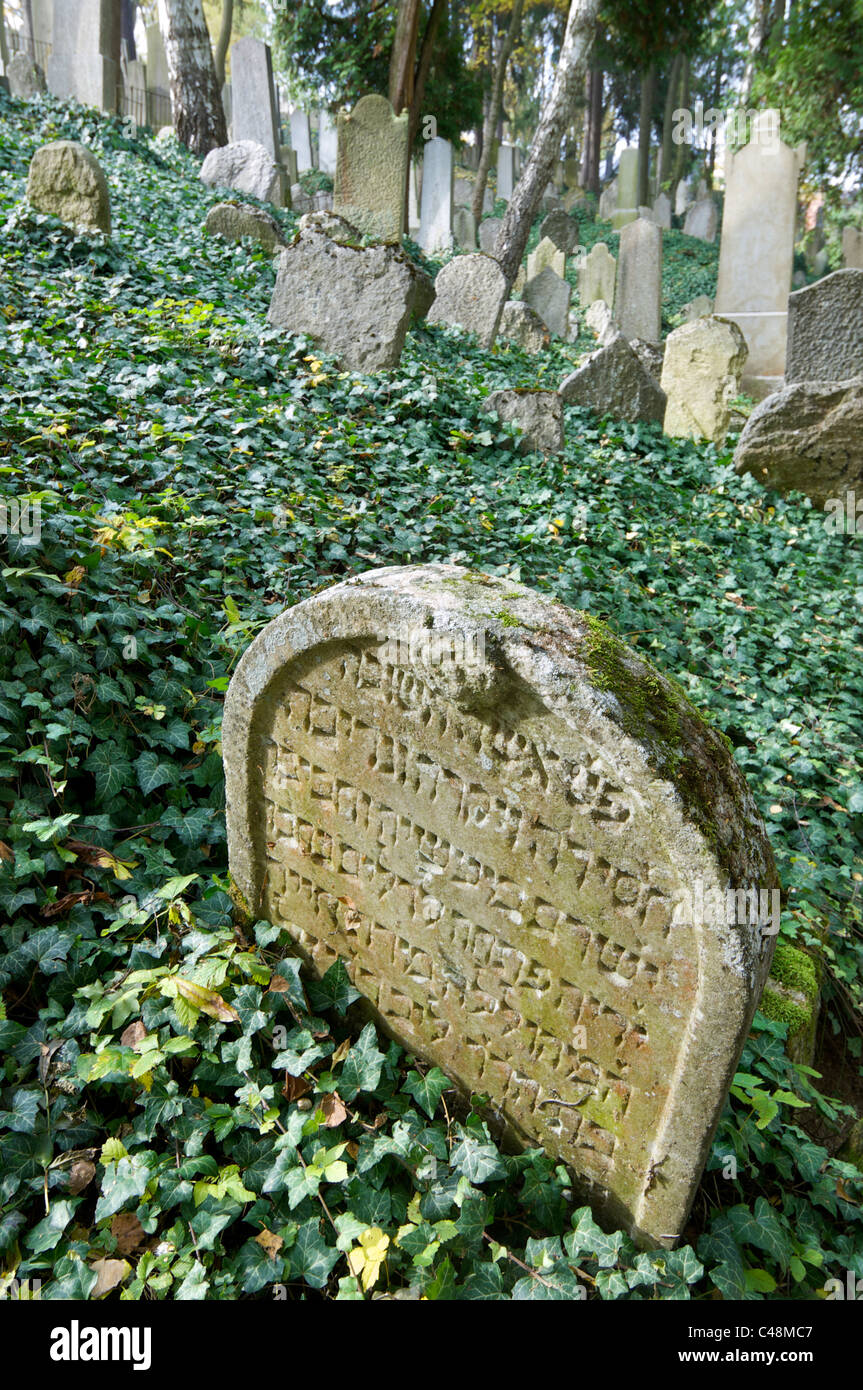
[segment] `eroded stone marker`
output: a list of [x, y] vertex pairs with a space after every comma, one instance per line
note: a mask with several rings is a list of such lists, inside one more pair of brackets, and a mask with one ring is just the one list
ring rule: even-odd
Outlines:
[[465, 1091], [485, 1092], [508, 1140], [540, 1145], [571, 1168], [581, 1193], [604, 1219], [626, 1227], [643, 1244], [671, 1244], [682, 1229], [771, 957], [774, 938], [756, 923], [728, 924], [726, 889], [773, 889], [777, 876], [765, 831], [728, 745], [705, 724], [680, 691], [595, 621], [514, 583], [446, 565], [375, 570], [300, 603], [269, 624], [244, 654], [227, 693], [223, 728], [230, 868], [252, 914], [283, 925], [306, 960], [321, 972], [340, 956], [385, 1029], [410, 1050], [443, 1068]]

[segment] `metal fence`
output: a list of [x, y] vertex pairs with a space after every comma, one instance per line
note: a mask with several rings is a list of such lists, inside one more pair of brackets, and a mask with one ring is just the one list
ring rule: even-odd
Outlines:
[[171, 98], [166, 92], [121, 85], [117, 89], [117, 109], [122, 116], [131, 118], [139, 125], [147, 125], [157, 130], [163, 126], [173, 125]]
[[6, 33], [7, 48], [10, 56], [18, 52], [25, 52], [30, 54], [44, 73], [47, 66], [47, 61], [52, 51], [52, 45], [44, 41], [28, 41], [20, 31], [7, 28]]

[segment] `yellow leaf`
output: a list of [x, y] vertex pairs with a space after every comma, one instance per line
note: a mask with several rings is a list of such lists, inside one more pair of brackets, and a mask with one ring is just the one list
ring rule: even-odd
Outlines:
[[124, 1280], [131, 1271], [132, 1267], [128, 1261], [109, 1258], [102, 1258], [91, 1263], [91, 1269], [97, 1273], [97, 1282], [89, 1296], [92, 1300], [102, 1298]]
[[274, 1258], [277, 1255], [283, 1244], [283, 1239], [265, 1227], [262, 1230], [254, 1239], [265, 1251], [270, 1258]]
[[239, 1022], [239, 1016], [235, 1010], [223, 1000], [218, 993], [190, 981], [177, 977], [176, 984], [178, 993], [195, 1007], [217, 1020], [227, 1022]]

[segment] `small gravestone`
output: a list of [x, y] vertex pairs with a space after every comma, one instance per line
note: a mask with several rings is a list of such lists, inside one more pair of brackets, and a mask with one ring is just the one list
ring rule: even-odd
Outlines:
[[31, 100], [44, 93], [46, 89], [43, 72], [28, 53], [19, 50], [10, 58], [6, 71], [10, 97], [26, 100]]
[[299, 174], [313, 168], [310, 123], [308, 112], [296, 108], [290, 115], [291, 146], [295, 150], [297, 158], [297, 167]]
[[38, 148], [29, 165], [27, 196], [30, 205], [38, 212], [55, 216], [68, 225], [90, 232], [111, 233], [110, 195], [104, 172], [92, 152], [80, 143], [62, 140]]
[[453, 239], [459, 248], [472, 251], [476, 249], [477, 243], [476, 222], [472, 211], [465, 207], [457, 207], [453, 214]]
[[550, 337], [547, 327], [539, 316], [530, 306], [522, 301], [509, 300], [504, 306], [499, 327], [499, 337], [513, 343], [531, 353], [536, 353], [549, 345]]
[[603, 189], [600, 195], [598, 209], [598, 215], [601, 220], [610, 221], [617, 207], [618, 199], [618, 185], [616, 177]]
[[604, 300], [599, 299], [592, 302], [588, 308], [585, 317], [585, 322], [594, 334], [598, 341], [600, 346], [604, 346], [618, 331], [614, 325], [612, 309]]
[[652, 209], [652, 219], [656, 224], [664, 229], [670, 229], [672, 210], [670, 197], [664, 191], [658, 195], [654, 201]]
[[451, 250], [453, 246], [453, 169], [452, 146], [449, 141], [436, 137], [425, 142], [423, 164], [422, 192], [420, 206], [420, 225], [415, 240], [426, 253], [433, 254]]
[[226, 188], [250, 194], [275, 206], [282, 206], [284, 201], [284, 187], [282, 169], [264, 147], [252, 141], [240, 141], [212, 150], [204, 159], [200, 172], [200, 179], [209, 186]]
[[863, 380], [795, 383], [769, 395], [753, 410], [740, 437], [734, 456], [736, 472], [753, 474], [764, 485], [784, 493], [794, 489], [806, 494], [819, 505], [856, 489], [863, 495]]
[[561, 338], [568, 337], [568, 320], [571, 292], [571, 286], [549, 266], [538, 274], [526, 280], [523, 291], [523, 299], [539, 316], [547, 326], [551, 333]]
[[387, 243], [398, 244], [401, 239], [408, 165], [408, 112], [396, 116], [387, 98], [377, 95], [362, 97], [349, 115], [340, 114], [338, 118], [338, 159], [335, 177], [333, 211], [363, 232]]
[[692, 181], [687, 179], [680, 182], [677, 186], [675, 197], [675, 214], [679, 217], [683, 217], [694, 200], [692, 186]]
[[583, 307], [587, 307], [597, 300], [604, 300], [608, 305], [613, 307], [614, 301], [617, 263], [605, 243], [597, 242], [579, 265], [577, 275], [579, 301]]
[[531, 279], [549, 266], [559, 276], [563, 278], [565, 274], [566, 262], [566, 255], [549, 238], [543, 237], [534, 250], [527, 256], [527, 280]]
[[785, 384], [803, 381], [842, 381], [863, 375], [863, 269], [843, 269], [830, 274], [812, 285], [792, 293], [788, 300], [788, 333]]
[[549, 240], [565, 255], [570, 254], [578, 243], [579, 230], [577, 221], [562, 210], [557, 210], [549, 213], [543, 220], [540, 226], [540, 238]]
[[702, 317], [675, 330], [666, 339], [660, 384], [668, 399], [664, 419], [664, 434], [673, 437], [723, 442], [729, 427], [732, 401], [739, 393], [741, 376], [747, 354], [745, 339], [736, 323], [711, 317]]
[[536, 452], [549, 456], [561, 453], [564, 443], [563, 416], [562, 401], [557, 392], [538, 389], [515, 389], [499, 390], [491, 393], [482, 404], [483, 411], [495, 411], [501, 421], [514, 421], [520, 426], [522, 433], [519, 448], [522, 453]]
[[662, 230], [654, 224], [641, 219], [625, 225], [621, 231], [614, 307], [617, 323], [627, 339], [639, 338], [655, 344], [661, 341]]
[[863, 229], [847, 225], [843, 230], [842, 237], [843, 264], [844, 268], [863, 269]]
[[274, 218], [262, 210], [254, 207], [219, 202], [209, 210], [205, 224], [205, 233], [225, 240], [235, 242], [248, 238], [258, 243], [272, 253], [285, 245], [281, 228]]
[[328, 110], [321, 108], [318, 114], [318, 168], [322, 171], [331, 175], [335, 175], [337, 171], [338, 151], [338, 142], [337, 129]]
[[488, 255], [493, 255], [498, 234], [503, 223], [502, 219], [489, 217], [481, 221], [479, 228], [479, 236], [480, 250]]
[[515, 166], [514, 161], [515, 151], [512, 145], [502, 142], [499, 147], [497, 165], [497, 182], [496, 189], [497, 197], [509, 201], [513, 191], [515, 175]]
[[304, 600], [271, 622], [243, 654], [226, 695], [223, 730], [230, 871], [248, 914], [281, 927], [317, 975], [341, 958], [381, 1027], [412, 1053], [444, 1070], [465, 1095], [486, 1094], [503, 1141], [538, 1146], [571, 1170], [578, 1197], [643, 1245], [672, 1245], [682, 1232], [771, 960], [773, 941], [757, 921], [729, 922], [726, 890], [771, 893], [778, 879], [763, 825], [731, 749], [673, 684], [598, 621], [515, 583], [448, 564], [373, 570]]
[[716, 205], [712, 198], [707, 197], [698, 199], [687, 211], [683, 229], [684, 233], [706, 242], [712, 243], [716, 240], [717, 226], [717, 212]]
[[665, 414], [666, 396], [626, 338], [618, 332], [599, 348], [584, 359], [579, 367], [562, 382], [559, 391], [565, 403], [589, 409], [599, 416], [633, 422], [643, 421], [662, 423]]
[[428, 314], [428, 323], [447, 323], [475, 333], [480, 345], [487, 348], [494, 342], [507, 292], [506, 280], [498, 263], [487, 255], [475, 253], [456, 257], [440, 270], [435, 280], [436, 298]]
[[329, 211], [302, 216], [297, 238], [282, 252], [267, 321], [294, 334], [307, 333], [323, 351], [331, 353], [344, 369], [369, 372], [398, 365], [411, 318], [420, 315], [428, 302], [428, 280], [400, 247], [382, 243], [363, 245], [355, 228]]
[[613, 226], [618, 230], [639, 218], [637, 199], [639, 150], [631, 147], [621, 152], [617, 177], [617, 200], [610, 218]]
[[685, 322], [690, 322], [704, 316], [712, 316], [714, 309], [714, 300], [709, 296], [701, 294], [683, 306], [682, 312]]
[[453, 190], [453, 200], [456, 207], [468, 208], [472, 205], [474, 184], [471, 180], [462, 177], [454, 179]]

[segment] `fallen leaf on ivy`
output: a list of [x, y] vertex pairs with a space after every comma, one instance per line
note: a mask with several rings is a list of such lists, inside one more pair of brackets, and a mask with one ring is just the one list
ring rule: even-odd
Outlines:
[[117, 1248], [120, 1255], [129, 1255], [144, 1241], [146, 1233], [134, 1212], [116, 1214], [111, 1223], [111, 1233], [117, 1242]]

